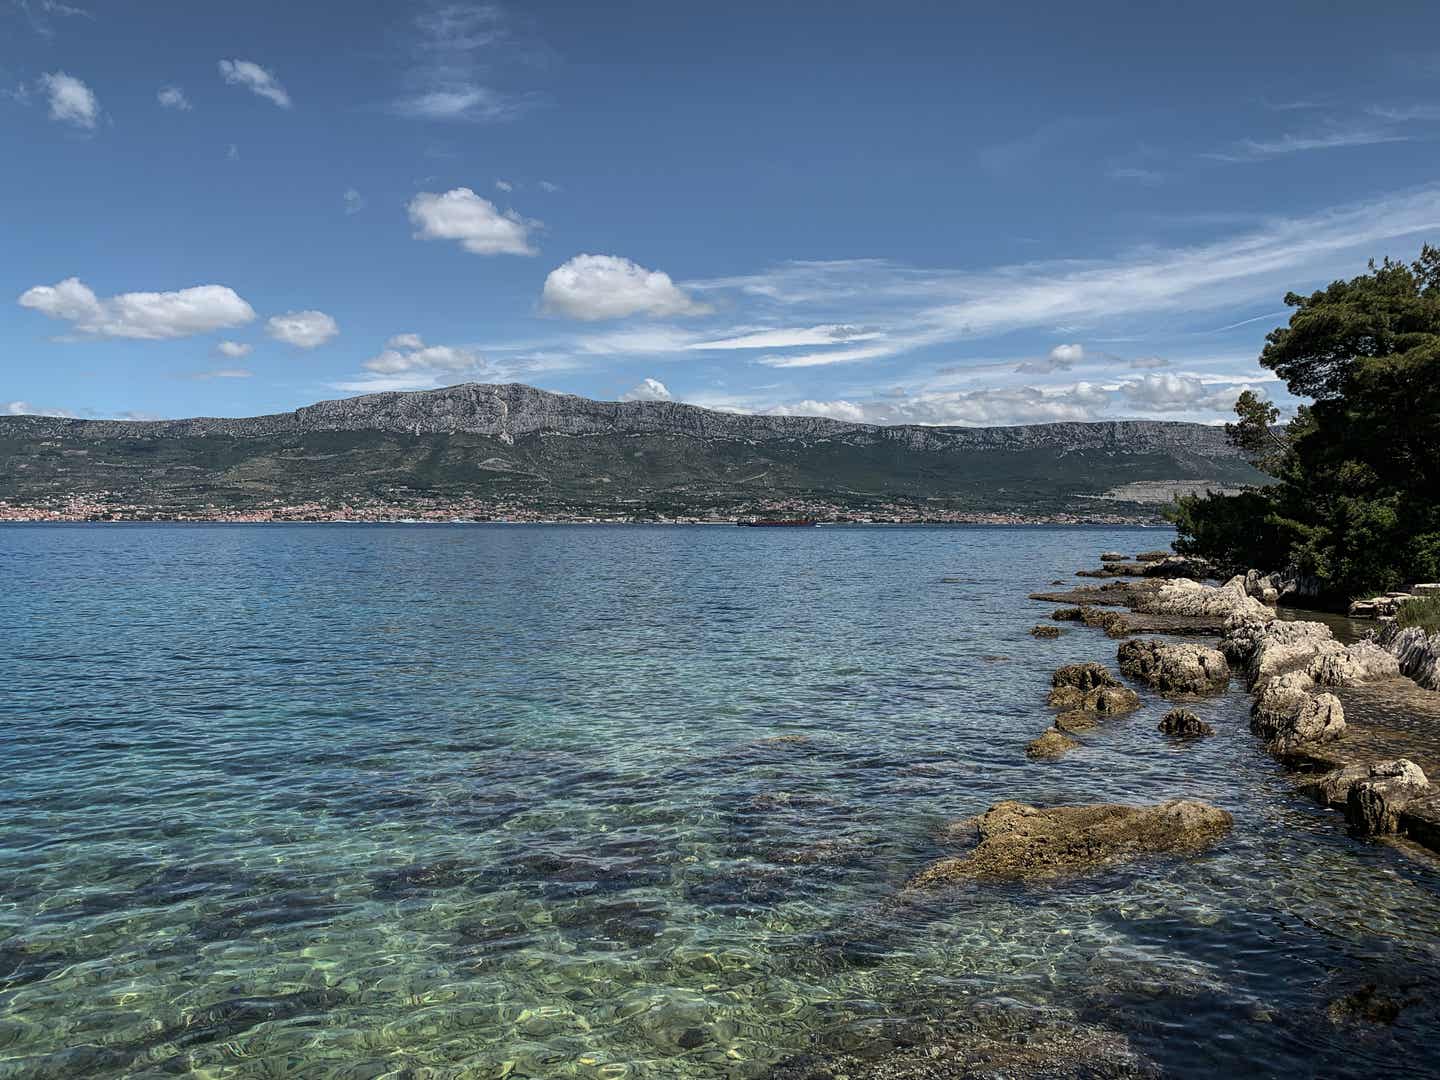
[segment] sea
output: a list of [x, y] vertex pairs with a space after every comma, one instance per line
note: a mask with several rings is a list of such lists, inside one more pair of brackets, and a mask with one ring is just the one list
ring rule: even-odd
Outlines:
[[[838, 1059], [882, 1062], [934, 1040], [1068, 1030], [1111, 1033], [1164, 1076], [1434, 1075], [1440, 991], [1440, 874], [1404, 848], [1350, 838], [1337, 814], [1306, 801], [1249, 732], [1242, 688], [1192, 705], [1216, 735], [1178, 744], [1155, 730], [1169, 704], [1146, 690], [1141, 711], [1108, 721], [1062, 761], [1028, 761], [1023, 747], [1051, 723], [1044, 699], [1057, 664], [1114, 657], [1115, 642], [1075, 624], [1049, 642], [1027, 634], [1055, 606], [1026, 599], [1113, 549], [1129, 553], [1168, 545], [1166, 529], [1094, 527], [822, 527], [806, 529], [641, 526], [96, 524], [0, 526], [0, 1078], [765, 1078]], [[908, 878], [948, 852], [940, 830], [1005, 798], [1043, 805], [1177, 798], [1205, 798], [1234, 813], [1234, 834], [1201, 856], [1151, 860], [1046, 884], [972, 883], [939, 892], [906, 889]], [[1398, 1001], [1394, 1015], [1358, 1019], [1345, 1002]]]

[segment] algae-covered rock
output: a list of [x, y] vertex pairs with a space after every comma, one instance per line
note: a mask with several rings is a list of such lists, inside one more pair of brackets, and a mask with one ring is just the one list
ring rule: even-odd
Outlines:
[[1026, 753], [1029, 758], [1045, 760], [1057, 759], [1081, 744], [1055, 728], [1050, 728], [1026, 745]]
[[1167, 735], [1178, 738], [1194, 738], [1213, 735], [1213, 728], [1194, 713], [1188, 710], [1177, 708], [1170, 711], [1163, 717], [1158, 726], [1158, 730]]
[[1128, 687], [1114, 686], [1116, 687], [1101, 687], [1086, 693], [1081, 707], [1098, 713], [1113, 714], [1133, 711], [1139, 708], [1141, 703], [1138, 694]]
[[1051, 619], [1057, 621], [1082, 621], [1085, 608], [1076, 606], [1056, 609], [1051, 615]]
[[1040, 639], [1054, 639], [1059, 637], [1061, 633], [1060, 628], [1052, 625], [1038, 624], [1030, 629], [1029, 633], [1033, 636]]
[[1052, 676], [1052, 687], [1073, 687], [1086, 691], [1101, 687], [1120, 686], [1119, 682], [1102, 663], [1091, 662], [1063, 666], [1056, 670]]
[[920, 871], [910, 882], [910, 887], [925, 888], [966, 880], [1033, 880], [1093, 870], [1151, 855], [1194, 853], [1205, 849], [1229, 832], [1234, 821], [1228, 812], [1198, 800], [1178, 799], [1151, 806], [1100, 804], [1043, 809], [1009, 800], [994, 804], [988, 811], [953, 832], [972, 831], [979, 843], [964, 856], [941, 860]]
[[1081, 708], [1074, 708], [1063, 712], [1055, 719], [1054, 726], [1057, 730], [1067, 733], [1079, 733], [1093, 730], [1099, 725], [1100, 715], [1096, 712]]
[[1138, 639], [1124, 642], [1119, 648], [1118, 661], [1121, 672], [1155, 687], [1163, 693], [1176, 694], [1204, 694], [1222, 692], [1229, 682], [1229, 668], [1224, 656], [1216, 649], [1192, 643], [1173, 643], [1150, 639]]
[[1065, 710], [1078, 709], [1084, 707], [1086, 692], [1074, 686], [1057, 686], [1050, 691], [1047, 697], [1047, 703], [1050, 707]]

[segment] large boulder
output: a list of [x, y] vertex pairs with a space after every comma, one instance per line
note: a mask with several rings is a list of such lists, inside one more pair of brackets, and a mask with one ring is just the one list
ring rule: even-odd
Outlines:
[[1293, 671], [1303, 670], [1322, 652], [1339, 648], [1329, 628], [1322, 623], [1301, 621], [1260, 620], [1242, 617], [1227, 622], [1227, 633], [1220, 647], [1231, 663], [1241, 668], [1252, 686], [1263, 680]]
[[1277, 752], [1288, 751], [1304, 743], [1327, 742], [1339, 738], [1345, 729], [1344, 712], [1340, 702], [1332, 693], [1312, 693], [1313, 680], [1303, 672], [1291, 672], [1260, 684], [1252, 709], [1250, 726], [1253, 733], [1265, 740], [1271, 750]]
[[1082, 708], [1105, 714], [1116, 714], [1134, 711], [1140, 707], [1140, 698], [1135, 691], [1127, 687], [1101, 687], [1087, 693], [1082, 704]]
[[1386, 763], [1386, 774], [1359, 779], [1349, 787], [1346, 803], [1346, 823], [1355, 831], [1364, 835], [1385, 835], [1397, 832], [1400, 813], [1409, 802], [1430, 793], [1428, 781], [1422, 770], [1407, 758]]
[[1384, 761], [1354, 764], [1335, 769], [1308, 780], [1300, 785], [1300, 790], [1325, 805], [1343, 808], [1348, 804], [1351, 789], [1361, 782], [1400, 779], [1412, 783], [1426, 784], [1426, 779], [1422, 770], [1407, 758]]
[[932, 887], [965, 880], [1031, 880], [1093, 870], [1150, 855], [1195, 853], [1205, 849], [1229, 832], [1233, 822], [1230, 813], [1198, 800], [1179, 799], [1149, 806], [1102, 804], [1042, 809], [1010, 800], [994, 804], [983, 814], [949, 830], [952, 836], [971, 834], [979, 841], [967, 854], [930, 864], [911, 880], [911, 887]]
[[1218, 650], [1197, 644], [1164, 642], [1157, 639], [1136, 639], [1124, 642], [1118, 649], [1118, 663], [1122, 673], [1146, 683], [1167, 694], [1208, 694], [1223, 691], [1229, 683], [1229, 668], [1225, 658]]

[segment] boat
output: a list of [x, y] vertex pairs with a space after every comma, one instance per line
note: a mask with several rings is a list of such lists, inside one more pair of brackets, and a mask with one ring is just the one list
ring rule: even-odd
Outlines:
[[773, 519], [752, 518], [737, 521], [737, 525], [748, 527], [808, 527], [815, 526], [819, 523], [814, 519], [807, 518], [789, 519]]

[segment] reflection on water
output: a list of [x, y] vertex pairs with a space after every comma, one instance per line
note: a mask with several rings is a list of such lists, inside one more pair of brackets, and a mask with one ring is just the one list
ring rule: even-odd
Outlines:
[[[1179, 746], [1154, 731], [1165, 702], [1109, 722], [1060, 764], [1027, 761], [1022, 746], [1049, 721], [1043, 692], [1055, 664], [1107, 655], [1114, 643], [1081, 629], [1044, 642], [1025, 633], [1049, 608], [1021, 598], [1108, 550], [1154, 548], [1155, 532], [1117, 529], [816, 529], [114, 526], [1, 529], [0, 717], [0, 1078], [148, 1075], [357, 1077], [761, 1077], [800, 1054], [877, 1053], [918, 1023], [951, 1029], [976, 1016], [1111, 1026], [1162, 1067], [1182, 1074], [1364, 1072], [1401, 1060], [1423, 1074], [1439, 979], [1437, 877], [1429, 866], [1347, 838], [1327, 812], [1303, 802], [1250, 738], [1240, 693], [1197, 706], [1218, 736]], [[899, 895], [899, 885], [937, 850], [934, 827], [1008, 796], [1039, 802], [1154, 799], [1177, 794], [1209, 798], [1236, 813], [1236, 834], [1213, 853], [1041, 888], [974, 886], [936, 896]], [[1368, 983], [1409, 1002], [1392, 1024], [1328, 1018], [1328, 1004]]]

